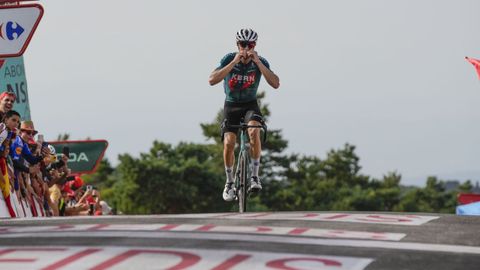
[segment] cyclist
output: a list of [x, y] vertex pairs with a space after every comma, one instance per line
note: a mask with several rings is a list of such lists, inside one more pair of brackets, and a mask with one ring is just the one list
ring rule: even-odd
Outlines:
[[[226, 201], [231, 201], [235, 198], [233, 168], [235, 162], [234, 151], [236, 141], [238, 128], [232, 128], [227, 125], [239, 125], [242, 117], [244, 117], [247, 111], [253, 111], [254, 113], [250, 119], [245, 119], [249, 125], [259, 125], [263, 120], [256, 98], [257, 91], [262, 74], [270, 86], [276, 89], [279, 87], [279, 77], [272, 72], [266, 59], [258, 55], [255, 50], [258, 34], [252, 29], [246, 28], [240, 30], [236, 33], [236, 37], [238, 52], [230, 53], [224, 56], [219, 65], [211, 74], [209, 80], [210, 85], [214, 85], [223, 80], [226, 97], [224, 108], [224, 122], [226, 122], [224, 142], [224, 160], [226, 176], [226, 184], [223, 193], [223, 199]], [[252, 128], [247, 131], [250, 138], [252, 165], [252, 172], [250, 189], [253, 191], [258, 191], [262, 189], [261, 183], [258, 174], [260, 163], [261, 148], [260, 133], [259, 128]]]

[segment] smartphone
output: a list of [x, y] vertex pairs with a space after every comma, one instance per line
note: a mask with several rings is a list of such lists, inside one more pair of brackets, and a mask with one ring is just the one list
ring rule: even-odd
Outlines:
[[37, 141], [41, 144], [43, 145], [44, 139], [44, 135], [43, 134], [39, 134], [38, 137]]
[[87, 190], [93, 190], [93, 187], [90, 185], [88, 185], [86, 186]]
[[89, 207], [89, 215], [93, 215], [94, 213], [94, 204], [90, 204]]
[[63, 154], [67, 157], [69, 157], [69, 152], [70, 154], [69, 148], [70, 147], [67, 146], [63, 147], [63, 151], [62, 149]]

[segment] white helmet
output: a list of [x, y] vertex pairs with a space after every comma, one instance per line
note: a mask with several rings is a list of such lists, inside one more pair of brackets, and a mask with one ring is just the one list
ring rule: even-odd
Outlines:
[[52, 155], [56, 155], [56, 151], [54, 147], [52, 146], [54, 145], [48, 144], [48, 149], [49, 147], [50, 152]]
[[240, 29], [236, 34], [236, 40], [239, 41], [256, 42], [258, 37], [258, 34], [253, 30], [249, 28], [244, 28], [246, 29]]

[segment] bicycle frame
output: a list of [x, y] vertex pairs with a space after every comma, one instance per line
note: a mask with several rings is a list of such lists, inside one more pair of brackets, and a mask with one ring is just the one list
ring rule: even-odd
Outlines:
[[242, 213], [246, 211], [246, 205], [248, 193], [248, 188], [247, 190], [248, 185], [249, 177], [251, 173], [249, 163], [250, 165], [249, 150], [249, 145], [247, 144], [248, 136], [246, 129], [242, 129], [240, 133], [240, 148], [237, 160], [236, 174], [235, 181], [235, 185], [237, 198], [239, 205], [239, 212]]
[[[249, 137], [248, 132], [247, 132], [249, 128], [262, 128], [264, 131], [264, 143], [266, 140], [267, 128], [265, 124], [259, 125], [250, 125], [243, 123], [243, 119], [240, 125], [229, 125], [229, 127], [240, 128], [240, 147], [237, 159], [237, 164], [235, 174], [235, 186], [236, 194], [239, 205], [239, 212], [242, 213], [246, 211], [246, 204], [248, 196], [249, 190], [246, 188], [249, 187], [249, 181], [251, 173], [250, 162], [250, 152], [249, 154], [250, 147], [248, 143]], [[223, 133], [222, 135], [222, 141], [223, 139]]]

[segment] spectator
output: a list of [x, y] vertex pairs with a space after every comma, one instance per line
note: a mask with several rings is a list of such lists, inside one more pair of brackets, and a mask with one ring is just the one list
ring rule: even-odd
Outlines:
[[3, 122], [5, 115], [7, 112], [13, 109], [13, 105], [16, 99], [16, 97], [14, 93], [10, 92], [4, 92], [0, 94], [0, 121], [2, 121]]
[[[35, 165], [43, 160], [43, 156], [33, 156], [28, 146], [28, 142], [33, 141], [33, 137], [37, 132], [34, 128], [33, 121], [22, 121], [20, 128], [20, 136], [17, 136], [14, 143], [12, 145], [10, 154], [13, 160], [15, 170], [27, 173], [36, 173], [40, 170], [38, 166], [33, 166], [29, 167], [22, 163], [22, 158], [29, 162], [30, 165]], [[46, 156], [49, 153], [47, 149], [43, 148], [42, 151], [42, 155]]]
[[90, 210], [89, 206], [88, 199], [92, 194], [93, 190], [89, 189], [86, 189], [86, 187], [78, 189], [75, 193], [75, 204], [68, 207], [67, 206], [66, 213], [68, 215], [89, 215]]
[[107, 203], [107, 202], [102, 200], [101, 202], [100, 200], [99, 206], [100, 204], [101, 215], [112, 215], [112, 209]]
[[12, 109], [15, 99], [15, 95], [11, 93], [1, 93], [0, 98], [0, 211], [0, 217], [28, 217], [43, 216], [104, 215], [111, 214], [112, 210], [106, 202], [100, 200], [100, 192], [91, 186], [85, 186], [83, 180], [78, 176], [69, 176], [71, 172], [67, 167], [68, 157], [64, 155], [58, 160], [54, 147], [43, 141], [43, 136], [39, 136], [36, 142], [34, 136], [38, 133], [32, 121], [26, 121], [20, 122], [21, 117], [19, 113]]
[[10, 217], [16, 217], [16, 214], [12, 205], [10, 196], [11, 194], [10, 181], [7, 169], [7, 163], [6, 159], [8, 156], [9, 142], [8, 135], [8, 131], [5, 125], [1, 122], [0, 129], [0, 173], [0, 188], [3, 198], [8, 210]]

